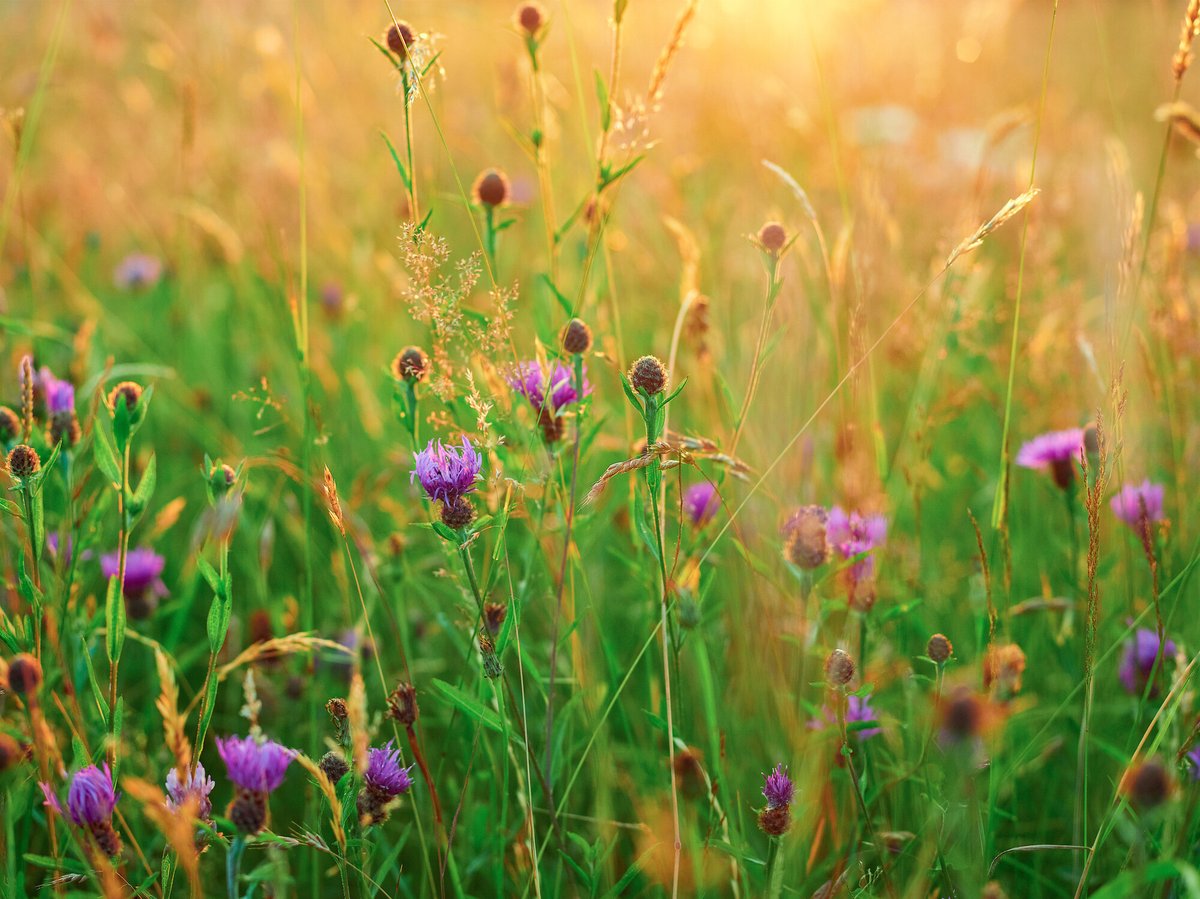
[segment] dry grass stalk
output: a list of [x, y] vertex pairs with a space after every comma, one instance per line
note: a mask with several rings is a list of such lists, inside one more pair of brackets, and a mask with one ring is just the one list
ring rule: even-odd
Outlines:
[[1192, 144], [1200, 145], [1200, 113], [1188, 103], [1183, 101], [1174, 101], [1159, 106], [1155, 111], [1155, 119], [1160, 122], [1165, 122], [1170, 124], [1175, 132]]
[[1001, 209], [971, 235], [955, 247], [946, 260], [945, 267], [949, 268], [958, 258], [978, 248], [988, 236], [1006, 223], [1032, 202], [1041, 190], [1037, 188], [1031, 188], [1018, 196], [1009, 200]]
[[328, 466], [324, 466], [323, 491], [329, 515], [334, 524], [338, 529], [342, 537], [346, 537], [346, 527], [335, 481]]
[[186, 773], [190, 766], [192, 754], [191, 746], [186, 734], [186, 717], [180, 714], [178, 707], [178, 689], [174, 673], [164, 652], [157, 645], [154, 650], [156, 666], [160, 684], [160, 694], [155, 704], [162, 718], [165, 742], [175, 758], [177, 768], [181, 773]]
[[669, 40], [655, 63], [646, 95], [647, 99], [647, 106], [653, 109], [661, 102], [664, 82], [671, 65], [681, 47], [685, 33], [695, 15], [698, 0], [689, 0], [677, 18]]
[[361, 674], [357, 671], [353, 674], [347, 698], [347, 707], [348, 723], [351, 734], [355, 765], [359, 771], [366, 771], [368, 764], [368, 735], [365, 687]]
[[166, 804], [166, 798], [159, 787], [142, 779], [127, 777], [122, 780], [121, 786], [124, 793], [141, 803], [146, 817], [155, 824], [171, 845], [188, 879], [191, 896], [203, 896], [199, 878], [199, 860], [195, 837], [196, 832], [195, 823], [198, 817], [198, 799], [190, 796], [186, 803], [177, 810], [170, 809]]
[[1176, 82], [1179, 83], [1189, 67], [1193, 57], [1191, 47], [1196, 37], [1200, 35], [1200, 0], [1189, 0], [1182, 23], [1178, 48], [1173, 58], [1172, 69]]
[[317, 763], [302, 753], [297, 753], [294, 760], [308, 771], [329, 803], [330, 807], [330, 825], [338, 844], [344, 856], [346, 850], [346, 834], [341, 824], [342, 816], [342, 807], [335, 786]]
[[322, 648], [350, 655], [352, 650], [337, 642], [312, 636], [309, 632], [302, 632], [251, 644], [230, 662], [218, 669], [218, 679], [223, 681], [230, 673], [239, 667], [249, 664], [265, 656], [269, 658], [281, 655], [302, 652], [312, 652]]

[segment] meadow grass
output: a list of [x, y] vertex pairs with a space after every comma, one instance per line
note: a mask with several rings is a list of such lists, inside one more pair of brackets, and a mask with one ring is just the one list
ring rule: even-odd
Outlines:
[[723, 0], [548, 2], [163, 3], [15, 4], [0, 8], [4, 160], [0, 165], [0, 428], [8, 489], [0, 503], [0, 892], [5, 896], [425, 896], [1200, 897], [1200, 712], [1196, 703], [1196, 483], [1196, 111], [1188, 104], [1200, 3], [806, 2]]

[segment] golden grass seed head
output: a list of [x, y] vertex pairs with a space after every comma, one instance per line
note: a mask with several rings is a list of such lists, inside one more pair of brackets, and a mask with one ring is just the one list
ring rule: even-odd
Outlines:
[[21, 419], [14, 410], [6, 406], [0, 406], [0, 444], [6, 445], [17, 439], [22, 429]]

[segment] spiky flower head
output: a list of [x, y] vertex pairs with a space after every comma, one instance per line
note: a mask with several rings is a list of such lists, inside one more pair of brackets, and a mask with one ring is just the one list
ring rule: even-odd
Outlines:
[[824, 564], [829, 556], [828, 524], [829, 512], [819, 505], [807, 505], [797, 510], [785, 523], [782, 529], [784, 540], [784, 556], [792, 564], [804, 570], [813, 570]]
[[[861, 740], [868, 740], [882, 733], [882, 727], [868, 725], [877, 725], [878, 719], [870, 703], [870, 696], [849, 695], [846, 700], [845, 721], [848, 729]], [[821, 729], [838, 726], [839, 722], [836, 713], [827, 706], [823, 706], [820, 717], [812, 719], [809, 723], [810, 729]]]
[[546, 23], [546, 12], [539, 2], [527, 2], [520, 5], [515, 14], [515, 19], [518, 26], [527, 36], [532, 37], [536, 35]]
[[1079, 458], [1085, 437], [1084, 430], [1079, 428], [1045, 433], [1034, 438], [1023, 445], [1017, 453], [1016, 464], [1023, 467], [1033, 469], [1050, 469], [1056, 485], [1065, 490], [1070, 486], [1074, 478], [1074, 464]]
[[855, 673], [855, 664], [853, 658], [844, 650], [836, 647], [827, 657], [824, 668], [828, 683], [835, 687], [843, 687], [849, 684]]
[[418, 346], [407, 346], [394, 359], [392, 363], [392, 374], [398, 380], [402, 380], [414, 384], [426, 380], [430, 371], [430, 361], [428, 355]]
[[792, 802], [794, 794], [794, 784], [788, 775], [786, 767], [780, 762], [770, 773], [765, 776], [762, 792], [768, 803], [768, 807], [774, 808], [788, 805]]
[[441, 440], [429, 442], [426, 449], [414, 455], [415, 466], [409, 481], [419, 481], [429, 499], [449, 504], [469, 493], [473, 492], [482, 466], [482, 458], [464, 434], [460, 448], [443, 444]]
[[[561, 362], [555, 362], [548, 373], [536, 359], [518, 363], [507, 375], [507, 381], [514, 391], [524, 397], [535, 411], [548, 410], [555, 414], [564, 407], [579, 401], [580, 397], [573, 382], [573, 371]], [[587, 379], [584, 367], [583, 392], [586, 397], [591, 391], [591, 386]]]
[[133, 413], [137, 408], [143, 393], [143, 388], [135, 382], [125, 381], [117, 384], [109, 394], [107, 402], [110, 409], [114, 412], [118, 409], [119, 403], [123, 401], [129, 413]]
[[[829, 512], [827, 528], [829, 542], [843, 559], [850, 559], [872, 551], [885, 542], [887, 533], [887, 520], [885, 516], [874, 514], [864, 515], [856, 511], [848, 512], [835, 505]], [[875, 563], [873, 555], [866, 555], [851, 567], [851, 578], [856, 581], [869, 579], [873, 576]]]
[[953, 646], [950, 640], [944, 635], [940, 633], [935, 633], [929, 639], [926, 650], [927, 656], [937, 664], [942, 665], [950, 658], [953, 653]]
[[758, 242], [764, 251], [772, 255], [778, 255], [786, 245], [788, 237], [787, 231], [782, 224], [774, 221], [769, 221], [760, 228], [757, 237]]
[[178, 811], [191, 806], [197, 818], [205, 821], [211, 818], [213, 808], [210, 795], [215, 786], [215, 781], [207, 775], [202, 763], [198, 763], [185, 777], [181, 778], [177, 768], [173, 768], [168, 772], [165, 783], [167, 796], [166, 803], [171, 810]]
[[103, 769], [91, 764], [79, 770], [72, 778], [68, 792], [67, 807], [68, 816], [76, 825], [83, 826], [92, 825], [109, 821], [114, 811], [118, 798], [114, 787], [110, 767], [105, 763]]
[[1116, 516], [1141, 536], [1146, 529], [1147, 524], [1161, 521], [1164, 517], [1164, 485], [1154, 483], [1147, 479], [1139, 485], [1127, 485], [1111, 499], [1111, 508]]
[[0, 406], [0, 446], [6, 446], [16, 440], [22, 429], [21, 420], [15, 411], [6, 406]]
[[630, 383], [634, 390], [651, 396], [661, 393], [666, 387], [668, 380], [668, 372], [664, 364], [657, 357], [650, 355], [645, 355], [636, 360], [630, 368], [628, 376]]
[[487, 169], [479, 174], [472, 187], [472, 195], [477, 205], [494, 209], [502, 205], [509, 199], [511, 192], [507, 176], [502, 171], [495, 169]]
[[714, 485], [706, 480], [692, 485], [684, 491], [682, 502], [684, 513], [693, 526], [701, 527], [711, 520], [721, 507], [721, 500]]
[[395, 22], [388, 27], [384, 35], [384, 41], [389, 50], [403, 61], [408, 57], [409, 51], [416, 39], [416, 35], [411, 26], [403, 20]]
[[391, 798], [406, 792], [412, 787], [411, 766], [407, 768], [400, 766], [400, 751], [395, 748], [392, 740], [382, 747], [371, 749], [368, 754], [367, 768], [363, 775], [365, 786]]
[[8, 663], [7, 674], [7, 680], [9, 689], [18, 695], [27, 696], [34, 694], [41, 686], [43, 679], [42, 666], [36, 657], [28, 653], [19, 653]]
[[[1160, 647], [1163, 668], [1174, 656], [1177, 649], [1173, 640], [1167, 638], [1161, 642], [1156, 631], [1140, 627], [1125, 645], [1118, 672], [1119, 679], [1127, 692], [1134, 695], [1141, 695], [1149, 684], [1159, 663]], [[1153, 688], [1152, 695], [1157, 694], [1157, 688]]]
[[[139, 547], [127, 553], [123, 591], [129, 616], [136, 619], [144, 619], [154, 611], [160, 598], [169, 594], [161, 578], [165, 563], [165, 558], [146, 547]], [[101, 556], [101, 570], [104, 577], [108, 579], [119, 575], [120, 553], [114, 552]]]
[[593, 342], [593, 338], [591, 330], [585, 322], [578, 318], [572, 318], [563, 329], [561, 333], [561, 342], [564, 351], [570, 354], [584, 354], [590, 350]]
[[17, 481], [22, 481], [36, 474], [41, 469], [41, 461], [36, 451], [30, 446], [23, 444], [18, 444], [9, 453], [7, 459], [7, 468], [12, 478]]
[[261, 743], [252, 736], [240, 737], [217, 738], [218, 751], [226, 767], [229, 779], [238, 787], [247, 791], [271, 793], [282, 784], [287, 769], [296, 753], [276, 742], [268, 740]]

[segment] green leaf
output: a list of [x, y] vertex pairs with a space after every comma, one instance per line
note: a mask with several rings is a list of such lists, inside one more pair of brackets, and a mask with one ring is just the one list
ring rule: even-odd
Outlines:
[[500, 734], [503, 730], [497, 713], [484, 705], [458, 688], [440, 679], [434, 678], [433, 683], [435, 689], [467, 716]]
[[124, 396], [118, 395], [112, 417], [113, 436], [117, 451], [123, 455], [132, 431], [132, 416]]
[[81, 638], [82, 652], [94, 698], [103, 718], [105, 728], [109, 727], [109, 707], [95, 672], [91, 655], [85, 642]]
[[646, 510], [639, 493], [635, 499], [635, 517], [638, 533], [653, 557], [656, 561], [659, 557], [659, 550], [656, 537], [647, 520]]
[[156, 455], [152, 453], [137, 488], [132, 497], [132, 505], [140, 511], [145, 508], [155, 489], [157, 476]]
[[688, 378], [686, 376], [673, 391], [662, 401], [661, 406], [664, 406], [672, 401], [683, 389], [687, 382]]
[[451, 528], [443, 522], [439, 521], [435, 521], [431, 523], [433, 530], [445, 539], [452, 542], [456, 545], [460, 542], [457, 533]]
[[410, 177], [393, 144], [386, 133], [381, 130], [380, 135], [383, 139], [388, 149], [404, 185], [407, 191], [411, 194], [412, 190], [412, 185]]
[[221, 581], [220, 576], [214, 567], [206, 560], [202, 557], [197, 557], [197, 565], [199, 570], [214, 593], [214, 594], [221, 595]]
[[596, 91], [599, 102], [601, 121], [601, 127], [603, 131], [608, 131], [611, 125], [611, 104], [609, 98], [607, 87], [599, 70], [595, 70], [594, 74]]
[[560, 291], [547, 274], [542, 273], [538, 276], [549, 289], [556, 299], [566, 315], [571, 316], [574, 314], [574, 308], [570, 299]]
[[124, 643], [126, 626], [126, 614], [125, 605], [121, 592], [120, 578], [114, 575], [109, 580], [106, 599], [105, 614], [107, 632], [106, 637], [106, 644], [107, 656], [110, 664], [115, 664], [120, 658]]
[[93, 429], [97, 437], [93, 444], [94, 457], [98, 467], [111, 484], [119, 486], [121, 479], [121, 469], [111, 437], [106, 428], [98, 425]]

